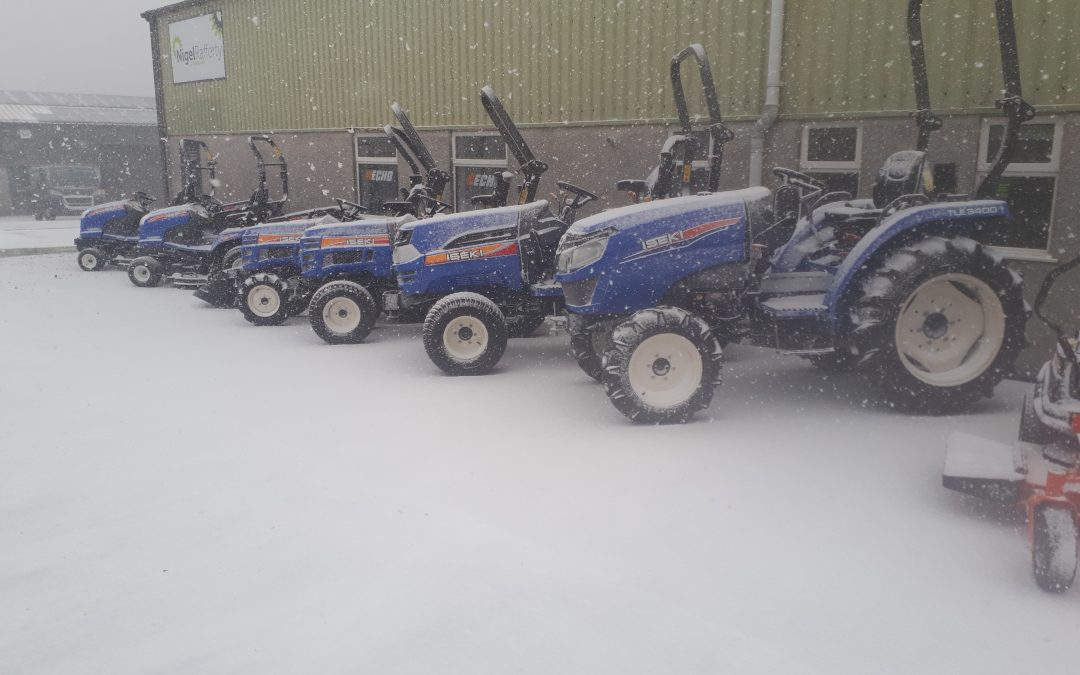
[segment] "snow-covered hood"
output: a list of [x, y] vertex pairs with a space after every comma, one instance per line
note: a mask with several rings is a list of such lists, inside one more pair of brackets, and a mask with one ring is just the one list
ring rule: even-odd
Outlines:
[[769, 199], [771, 193], [764, 187], [753, 187], [739, 190], [665, 199], [629, 205], [605, 211], [585, 218], [577, 222], [567, 231], [567, 235], [580, 236], [588, 235], [609, 228], [623, 230], [645, 224], [677, 217], [683, 214], [720, 209], [729, 205]]

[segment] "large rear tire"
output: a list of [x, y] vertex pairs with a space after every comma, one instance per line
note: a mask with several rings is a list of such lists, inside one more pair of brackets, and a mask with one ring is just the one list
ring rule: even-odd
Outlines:
[[603, 361], [603, 382], [607, 395], [615, 407], [634, 422], [653, 424], [681, 423], [710, 405], [715, 387], [720, 384], [723, 355], [722, 344], [705, 321], [685, 310], [673, 307], [658, 307], [639, 311], [615, 328], [612, 334], [613, 347], [605, 353]]
[[475, 293], [464, 292], [452, 294], [441, 299], [433, 305], [425, 318], [422, 331], [425, 350], [433, 363], [446, 373], [452, 375], [481, 375], [490, 372], [502, 357], [506, 347], [508, 335], [507, 321], [498, 306], [487, 297]]
[[267, 273], [257, 273], [247, 277], [241, 286], [238, 300], [239, 306], [246, 320], [257, 326], [281, 325], [290, 315], [290, 306], [292, 302], [287, 282], [275, 274]]
[[104, 252], [97, 248], [90, 247], [79, 251], [77, 257], [77, 261], [80, 268], [85, 271], [99, 271], [104, 269], [108, 263], [108, 258]]
[[884, 398], [890, 405], [906, 411], [935, 414], [963, 411], [983, 396], [991, 396], [996, 385], [1009, 374], [1023, 345], [1027, 312], [1022, 293], [1022, 280], [1001, 258], [977, 242], [967, 238], [928, 237], [889, 254], [861, 280], [861, 292], [852, 306], [852, 343], [861, 358], [860, 368], [875, 379]]
[[1077, 528], [1071, 510], [1062, 507], [1045, 505], [1037, 508], [1034, 512], [1032, 558], [1034, 576], [1039, 587], [1047, 592], [1062, 593], [1069, 589], [1074, 579], [1077, 565]]
[[349, 281], [334, 281], [324, 285], [313, 295], [309, 309], [309, 321], [316, 334], [329, 344], [355, 344], [363, 341], [374, 327], [379, 315], [378, 305], [368, 290], [360, 284]]
[[164, 271], [162, 265], [155, 258], [148, 256], [142, 256], [134, 259], [129, 265], [127, 270], [129, 279], [134, 285], [141, 288], [152, 287], [159, 285], [162, 279]]

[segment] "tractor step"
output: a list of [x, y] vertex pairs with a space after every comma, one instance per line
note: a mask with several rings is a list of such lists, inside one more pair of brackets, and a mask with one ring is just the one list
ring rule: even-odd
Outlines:
[[530, 287], [530, 293], [535, 297], [561, 297], [563, 293], [561, 286], [556, 282], [552, 280], [545, 280], [545, 281], [535, 284]]
[[792, 295], [773, 297], [761, 302], [761, 308], [767, 316], [778, 319], [815, 317], [823, 315], [826, 310], [824, 303], [825, 294], [809, 294], [805, 295]]
[[189, 274], [175, 273], [167, 277], [174, 287], [181, 288], [198, 288], [204, 285], [208, 280], [208, 275]]

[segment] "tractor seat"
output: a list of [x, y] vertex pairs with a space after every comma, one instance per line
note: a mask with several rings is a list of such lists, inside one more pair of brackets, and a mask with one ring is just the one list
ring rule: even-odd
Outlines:
[[924, 194], [929, 181], [924, 180], [926, 152], [909, 150], [897, 152], [888, 157], [878, 176], [873, 189], [873, 203], [879, 209], [883, 209], [899, 198], [917, 194]]

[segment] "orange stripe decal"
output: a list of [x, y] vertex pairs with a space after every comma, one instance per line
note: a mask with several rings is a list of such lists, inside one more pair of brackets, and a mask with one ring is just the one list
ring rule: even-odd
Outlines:
[[518, 242], [503, 242], [430, 254], [425, 257], [425, 265], [434, 265], [486, 258], [498, 257], [514, 255], [518, 253]]

